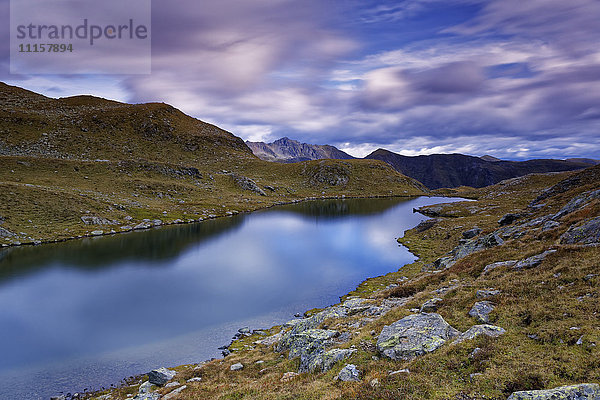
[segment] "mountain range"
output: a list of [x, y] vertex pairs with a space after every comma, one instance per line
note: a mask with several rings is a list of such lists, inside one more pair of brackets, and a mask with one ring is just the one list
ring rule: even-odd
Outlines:
[[[448, 188], [467, 186], [478, 188], [491, 185], [506, 179], [517, 177], [532, 173], [561, 172], [581, 169], [598, 164], [598, 160], [578, 158], [564, 160], [548, 159], [539, 159], [524, 161], [507, 161], [488, 155], [477, 157], [460, 154], [439, 154], [415, 156], [405, 156], [383, 149], [378, 149], [364, 158], [383, 161], [390, 165], [397, 171], [422, 183], [430, 189]], [[246, 142], [255, 155], [263, 160], [290, 163], [307, 160], [328, 159], [350, 159], [355, 158], [331, 145], [313, 145], [296, 141], [286, 137], [270, 143], [258, 142]]]
[[298, 162], [310, 160], [327, 159], [353, 159], [356, 158], [330, 145], [314, 145], [300, 142], [285, 137], [270, 143], [245, 141], [255, 155], [265, 161], [274, 161], [288, 163]]

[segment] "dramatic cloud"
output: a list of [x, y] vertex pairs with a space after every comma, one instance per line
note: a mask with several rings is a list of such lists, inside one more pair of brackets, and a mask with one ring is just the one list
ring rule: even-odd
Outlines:
[[[233, 1], [153, 0], [153, 73], [146, 76], [31, 76], [8, 76], [5, 70], [8, 60], [6, 41], [1, 46], [0, 79], [54, 96], [83, 92], [135, 102], [165, 101], [196, 117], [217, 124], [249, 140], [272, 140], [286, 135], [305, 142], [334, 144], [360, 157], [380, 147], [410, 155], [455, 151], [476, 155], [490, 154], [511, 159], [582, 156], [600, 158], [600, 53], [599, 2], [595, 0], [558, 1], [554, 0], [418, 0], [365, 2], [359, 1], [338, 2], [277, 0]], [[7, 13], [6, 0], [0, 0], [0, 12]]]

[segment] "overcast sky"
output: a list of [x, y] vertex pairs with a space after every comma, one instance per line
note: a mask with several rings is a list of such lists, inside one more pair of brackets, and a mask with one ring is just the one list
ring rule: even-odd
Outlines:
[[[8, 23], [0, 23], [0, 80], [54, 97], [88, 94], [129, 102], [166, 102], [199, 119], [216, 124], [249, 141], [271, 141], [284, 136], [310, 143], [332, 144], [356, 156], [363, 156], [380, 147], [407, 155], [457, 152], [474, 155], [490, 154], [504, 159], [600, 157], [600, 0], [407, 0], [403, 1], [327, 0], [152, 0], [152, 74], [124, 76], [110, 75], [85, 76], [31, 75], [9, 75]], [[8, 0], [0, 0], [0, 16], [8, 22]]]

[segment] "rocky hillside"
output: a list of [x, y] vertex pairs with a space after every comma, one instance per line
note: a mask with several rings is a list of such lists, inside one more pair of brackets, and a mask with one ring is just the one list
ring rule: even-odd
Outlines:
[[467, 186], [479, 188], [497, 183], [503, 180], [534, 173], [569, 171], [590, 167], [590, 163], [577, 160], [573, 161], [542, 159], [519, 162], [511, 161], [504, 161], [486, 156], [480, 158], [459, 154], [439, 154], [424, 156], [409, 157], [400, 155], [380, 148], [365, 158], [384, 161], [400, 172], [421, 182], [430, 189], [459, 187], [460, 186]]
[[319, 310], [310, 310], [280, 326], [267, 329], [241, 328], [221, 359], [167, 369], [163, 367], [131, 380], [127, 386], [93, 395], [98, 399], [221, 399], [238, 398], [267, 399], [501, 399], [576, 400], [600, 398], [600, 326], [598, 302], [600, 291], [600, 165], [576, 173], [536, 174], [503, 181], [493, 186], [454, 193], [477, 200], [430, 206], [417, 211], [434, 217], [407, 231], [399, 241], [420, 257], [418, 261], [385, 276], [369, 279], [335, 305]]
[[257, 142], [252, 142], [246, 141], [246, 143], [255, 155], [261, 159], [267, 161], [272, 161], [290, 163], [310, 160], [331, 159], [352, 159], [355, 158], [333, 146], [327, 145], [314, 145], [300, 142], [284, 137], [271, 143]]
[[193, 118], [166, 104], [128, 104], [87, 96], [53, 99], [19, 88], [0, 83], [0, 245], [4, 246], [66, 239], [81, 236], [109, 234], [173, 223], [189, 222], [267, 207], [276, 204], [299, 201], [310, 197], [416, 195], [428, 192], [421, 184], [395, 171], [383, 162], [360, 160], [325, 160], [294, 164], [269, 163], [256, 158], [241, 139], [215, 126]]

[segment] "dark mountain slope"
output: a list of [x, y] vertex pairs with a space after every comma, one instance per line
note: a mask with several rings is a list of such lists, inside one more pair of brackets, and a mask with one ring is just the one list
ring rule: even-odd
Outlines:
[[425, 156], [407, 157], [383, 149], [379, 149], [367, 156], [366, 159], [375, 159], [383, 161], [389, 164], [398, 171], [421, 182], [430, 189], [448, 187], [469, 186], [478, 188], [494, 184], [506, 179], [517, 177], [532, 173], [539, 173], [569, 171], [590, 167], [587, 163], [560, 160], [540, 159], [520, 162], [508, 161], [498, 161], [490, 162], [478, 157], [474, 157], [460, 154], [438, 154]]

